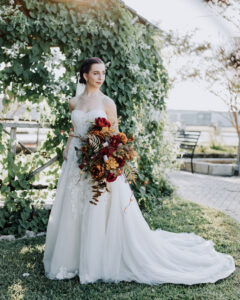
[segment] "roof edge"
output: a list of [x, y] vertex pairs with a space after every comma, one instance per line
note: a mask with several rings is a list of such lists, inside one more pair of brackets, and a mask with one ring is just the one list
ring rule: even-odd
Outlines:
[[126, 4], [123, 0], [119, 0], [119, 2], [121, 2], [134, 16], [138, 16], [140, 20], [142, 23], [150, 26], [160, 31], [162, 30], [157, 26], [138, 13], [137, 12], [136, 10], [135, 10], [131, 7]]

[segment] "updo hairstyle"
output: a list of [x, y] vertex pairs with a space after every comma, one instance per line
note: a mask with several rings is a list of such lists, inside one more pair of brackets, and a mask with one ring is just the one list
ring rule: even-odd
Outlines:
[[83, 73], [88, 73], [90, 70], [92, 64], [96, 64], [96, 63], [100, 64], [100, 63], [104, 64], [104, 63], [100, 58], [96, 57], [90, 57], [92, 58], [85, 59], [82, 63], [80, 69], [80, 74], [79, 83], [87, 84], [86, 83], [86, 81], [83, 75]]

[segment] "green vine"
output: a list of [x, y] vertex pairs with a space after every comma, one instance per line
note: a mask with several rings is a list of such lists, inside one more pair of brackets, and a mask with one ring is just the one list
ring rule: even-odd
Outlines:
[[[16, 2], [21, 4], [6, 4], [1, 6], [0, 33], [0, 63], [2, 70], [0, 74], [0, 92], [5, 94], [3, 103], [8, 106], [13, 98], [19, 103], [27, 101], [37, 106], [44, 103], [41, 119], [42, 124], [48, 124], [51, 129], [46, 140], [36, 153], [12, 157], [9, 150], [9, 142], [5, 141], [0, 148], [1, 165], [6, 172], [1, 172], [1, 193], [4, 198], [4, 206], [0, 211], [0, 229], [4, 234], [8, 233], [21, 234], [27, 229], [38, 231], [45, 228], [49, 215], [41, 209], [37, 212], [31, 207], [33, 192], [29, 185], [43, 175], [39, 175], [29, 181], [27, 176], [31, 171], [40, 166], [50, 158], [57, 154], [59, 159], [57, 163], [43, 173], [51, 183], [49, 189], [53, 189], [57, 185], [58, 172], [62, 162], [62, 152], [67, 140], [67, 134], [72, 126], [68, 109], [68, 99], [75, 95], [76, 85], [76, 80], [81, 63], [86, 57], [96, 56], [102, 58], [106, 65], [106, 80], [101, 90], [114, 100], [117, 106], [118, 114], [122, 116], [120, 130], [127, 133], [134, 132], [140, 158], [136, 163], [142, 180], [147, 183], [143, 188], [139, 183], [132, 187], [142, 209], [151, 210], [160, 200], [162, 196], [171, 192], [171, 188], [166, 181], [163, 168], [157, 173], [157, 164], [171, 159], [169, 153], [162, 154], [163, 134], [164, 123], [152, 119], [152, 111], [159, 112], [165, 109], [164, 99], [168, 89], [168, 78], [160, 57], [161, 41], [160, 32], [148, 25], [143, 24], [127, 10], [122, 2], [117, 0], [99, 1], [89, 1], [89, 5], [82, 6], [72, 2], [66, 4], [47, 1], [22, 0]], [[56, 77], [56, 71], [61, 69], [60, 75]], [[23, 190], [18, 190], [19, 184]], [[2, 139], [5, 134], [1, 132]]]

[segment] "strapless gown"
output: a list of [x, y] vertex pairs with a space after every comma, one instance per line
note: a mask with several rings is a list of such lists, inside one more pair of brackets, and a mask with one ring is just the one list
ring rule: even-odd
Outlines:
[[[170, 232], [159, 229], [152, 231], [143, 216], [130, 187], [123, 174], [118, 177], [116, 181], [109, 183], [110, 192], [104, 192], [99, 198], [99, 202], [96, 206], [88, 202], [92, 197], [90, 177], [85, 173], [80, 175], [80, 169], [78, 168], [76, 152], [74, 146], [79, 146], [81, 142], [79, 138], [73, 138], [70, 144], [67, 159], [63, 162], [60, 172], [55, 199], [51, 211], [47, 227], [45, 248], [43, 260], [46, 278], [60, 280], [72, 278], [78, 275], [80, 283], [85, 284], [99, 281], [108, 282], [133, 281], [152, 285], [167, 283], [184, 284], [189, 285], [203, 283], [213, 283], [230, 275], [235, 269], [235, 264], [232, 256], [215, 251], [213, 240], [207, 240], [193, 233], [178, 233]], [[96, 109], [89, 112], [84, 112], [80, 110], [72, 110], [71, 117], [74, 128], [74, 135], [85, 135], [91, 122], [97, 117], [107, 117], [103, 110]], [[129, 202], [131, 196], [134, 200]]]

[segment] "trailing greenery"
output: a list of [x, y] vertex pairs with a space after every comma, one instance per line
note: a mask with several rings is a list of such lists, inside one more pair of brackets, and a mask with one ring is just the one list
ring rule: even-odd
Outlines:
[[[42, 261], [45, 242], [45, 236], [40, 237], [23, 239], [10, 242], [6, 241], [0, 241], [0, 266], [1, 270], [0, 277], [0, 293], [3, 299], [10, 299], [14, 300], [23, 299], [39, 299], [43, 300], [48, 299], [99, 299], [135, 299], [188, 300], [192, 299], [201, 300], [238, 300], [240, 297], [240, 288], [239, 284], [240, 278], [240, 225], [231, 218], [220, 212], [189, 202], [176, 198], [165, 198], [163, 207], [158, 207], [151, 216], [146, 212], [144, 216], [153, 230], [159, 228], [174, 232], [194, 232], [207, 239], [212, 239], [215, 244], [216, 250], [233, 256], [236, 264], [236, 271], [227, 278], [218, 281], [214, 284], [198, 284], [190, 286], [179, 284], [163, 284], [152, 286], [130, 282], [122, 282], [118, 284], [98, 282], [98, 283], [84, 285], [80, 284], [78, 277], [68, 280], [59, 280], [52, 281], [45, 277]], [[30, 274], [26, 277], [22, 276], [25, 272]]]
[[[156, 202], [164, 195], [171, 193], [171, 189], [165, 177], [165, 169], [172, 161], [171, 150], [172, 146], [164, 135], [165, 120], [157, 121], [152, 117], [153, 113], [164, 109], [164, 101], [168, 88], [168, 78], [160, 57], [161, 35], [154, 28], [143, 24], [126, 9], [122, 2], [115, 0], [90, 1], [86, 7], [73, 3], [57, 3], [46, 1], [22, 0], [18, 6], [7, 1], [0, 9], [1, 14], [0, 23], [0, 92], [4, 93], [3, 106], [10, 107], [12, 102], [27, 103], [42, 108], [41, 122], [51, 128], [47, 139], [36, 153], [25, 155], [17, 155], [15, 159], [9, 153], [11, 141], [7, 140], [1, 130], [2, 142], [0, 149], [0, 156], [2, 168], [0, 176], [2, 180], [1, 193], [5, 200], [5, 206], [0, 211], [0, 232], [6, 234], [11, 233], [22, 235], [26, 229], [38, 231], [47, 223], [47, 213], [43, 211], [34, 223], [33, 218], [36, 214], [31, 204], [34, 192], [29, 188], [29, 184], [46, 176], [50, 182], [49, 191], [56, 186], [60, 167], [63, 161], [62, 153], [71, 125], [70, 115], [68, 109], [68, 99], [75, 95], [77, 75], [82, 61], [87, 57], [96, 56], [102, 58], [107, 67], [106, 78], [102, 91], [114, 100], [117, 106], [118, 115], [123, 117], [119, 129], [127, 134], [133, 131], [140, 159], [136, 162], [141, 177], [133, 187], [135, 195], [142, 209], [151, 210]], [[57, 154], [59, 160], [48, 170], [29, 181], [28, 174]], [[19, 186], [24, 188], [24, 191], [18, 190]]]

